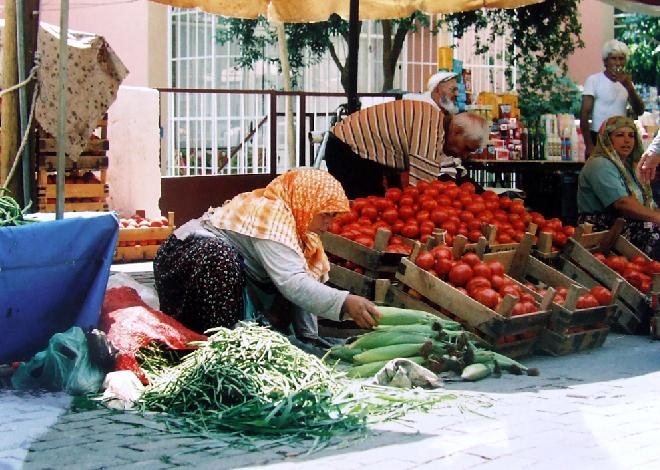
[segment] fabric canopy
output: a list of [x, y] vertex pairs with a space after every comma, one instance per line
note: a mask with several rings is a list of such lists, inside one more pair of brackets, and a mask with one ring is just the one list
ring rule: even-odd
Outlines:
[[[310, 2], [298, 0], [249, 0], [245, 1], [229, 0], [151, 0], [158, 3], [185, 8], [198, 8], [211, 14], [241, 18], [254, 18], [264, 15], [268, 20], [294, 23], [326, 21], [331, 14], [336, 13], [344, 19], [349, 19], [350, 0], [323, 0]], [[359, 16], [361, 20], [391, 19], [408, 17], [416, 11], [422, 11], [428, 14], [444, 14], [488, 8], [514, 8], [543, 1], [544, 0], [359, 0]]]

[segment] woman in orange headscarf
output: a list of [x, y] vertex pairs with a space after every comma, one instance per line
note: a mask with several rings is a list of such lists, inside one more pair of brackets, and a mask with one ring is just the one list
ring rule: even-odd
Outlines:
[[366, 299], [326, 286], [329, 264], [318, 234], [326, 229], [335, 215], [349, 210], [349, 202], [339, 182], [322, 169], [296, 169], [279, 176], [265, 188], [238, 195], [222, 207], [209, 209], [201, 218], [190, 221], [176, 231], [160, 248], [154, 262], [154, 273], [162, 310], [192, 329], [200, 331], [219, 326], [231, 327], [241, 319], [263, 319], [281, 329], [292, 321], [296, 335], [302, 339], [317, 340], [316, 315], [336, 320], [348, 317], [364, 328], [373, 327], [380, 315], [375, 305]]

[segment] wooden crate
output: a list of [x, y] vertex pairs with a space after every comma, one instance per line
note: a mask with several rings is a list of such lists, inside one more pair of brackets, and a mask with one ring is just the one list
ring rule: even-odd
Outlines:
[[435, 315], [443, 319], [450, 319], [439, 310], [434, 308], [422, 300], [411, 295], [402, 290], [400, 286], [386, 279], [380, 279], [375, 281], [375, 302], [381, 305], [385, 305], [402, 308], [426, 311]]
[[[321, 235], [322, 244], [326, 253], [351, 262], [356, 265], [364, 268], [366, 275], [374, 279], [390, 274], [394, 274], [401, 258], [405, 256], [404, 254], [388, 252], [384, 251], [392, 235], [390, 231], [379, 228], [374, 239], [374, 247], [370, 248], [355, 242], [347, 238], [324, 231]], [[413, 242], [403, 238], [404, 243], [412, 244]]]
[[[510, 312], [516, 298], [510, 296], [506, 296], [499, 311], [494, 311], [459, 291], [449, 284], [415, 265], [413, 260], [416, 253], [414, 249], [411, 259], [406, 258], [402, 259], [396, 276], [400, 283], [413, 289], [423, 296], [432, 306], [451, 318], [460, 321], [469, 329], [477, 333], [485, 339], [493, 349], [514, 357], [526, 356], [533, 353], [541, 331], [544, 327], [550, 314], [548, 310], [552, 297], [547, 297], [541, 305], [541, 311], [517, 316], [511, 316]], [[506, 337], [510, 337], [519, 335], [525, 338], [507, 343], [502, 342]]]
[[613, 290], [618, 283], [620, 284], [615, 302], [618, 307], [610, 322], [627, 333], [636, 333], [646, 327], [648, 320], [653, 313], [651, 306], [651, 298], [660, 288], [660, 274], [653, 275], [652, 295], [646, 295], [630, 284], [618, 273], [599, 261], [593, 256], [592, 251], [601, 251], [606, 254], [612, 252], [630, 259], [634, 256], [643, 256], [649, 260], [642, 252], [620, 235], [624, 223], [623, 219], [619, 219], [610, 230], [596, 233], [589, 233], [588, 227], [581, 226], [576, 229], [575, 237], [569, 240], [562, 254], [562, 272], [566, 275], [588, 288], [601, 285]]
[[[105, 156], [109, 148], [109, 142], [107, 134], [107, 113], [98, 121], [97, 126], [90, 137], [86, 146], [81, 156]], [[57, 141], [55, 137], [50, 135], [42, 130], [38, 131], [38, 142], [37, 153], [40, 157], [57, 156]], [[76, 163], [67, 158], [69, 164]], [[71, 166], [66, 167], [71, 169]]]
[[[138, 261], [153, 260], [160, 245], [175, 229], [173, 212], [168, 212], [168, 226], [162, 227], [134, 228], [120, 228], [117, 245], [113, 259], [114, 262]], [[128, 243], [133, 246], [118, 246], [124, 243]]]
[[[580, 309], [576, 307], [577, 298], [587, 290], [585, 286], [540, 261], [531, 255], [532, 249], [532, 242], [531, 235], [527, 234], [522, 240], [519, 248], [514, 252], [493, 253], [484, 255], [485, 260], [498, 260], [504, 265], [507, 275], [522, 283], [528, 282], [537, 283], [543, 283], [546, 287], [555, 289], [561, 287], [569, 288], [568, 294], [563, 305], [552, 302], [550, 310], [551, 314], [545, 329], [553, 332], [553, 341], [540, 341], [539, 347], [542, 351], [556, 354], [558, 340], [563, 337], [564, 345], [562, 354], [566, 354], [573, 347], [575, 352], [587, 349], [589, 344], [595, 347], [603, 344], [596, 341], [578, 342], [573, 332], [576, 328], [597, 329], [602, 332], [598, 334], [606, 336], [608, 332], [602, 333], [603, 328], [609, 330], [608, 323], [617, 310], [616, 304]], [[525, 291], [531, 293], [538, 302], [542, 300], [539, 294], [525, 287]], [[613, 298], [617, 297], [620, 283], [616, 283], [613, 287]]]
[[328, 284], [340, 289], [349, 291], [353, 294], [358, 295], [373, 300], [375, 296], [375, 283], [376, 279], [354, 271], [350, 269], [340, 266], [334, 263], [330, 263], [330, 267]]
[[603, 345], [609, 332], [609, 327], [603, 327], [586, 331], [574, 332], [562, 334], [546, 329], [541, 333], [540, 348], [543, 351], [555, 356], [559, 356], [581, 351], [593, 349]]
[[[96, 182], [86, 183], [65, 183], [64, 188], [64, 210], [73, 212], [84, 211], [104, 211], [108, 210], [106, 199], [108, 195], [108, 187], [105, 182], [106, 178], [106, 169], [97, 170]], [[53, 182], [54, 176], [43, 168], [38, 171], [37, 181], [38, 189], [38, 208], [40, 212], [54, 212], [56, 209], [57, 185]], [[65, 178], [70, 178], [71, 172], [70, 170]]]

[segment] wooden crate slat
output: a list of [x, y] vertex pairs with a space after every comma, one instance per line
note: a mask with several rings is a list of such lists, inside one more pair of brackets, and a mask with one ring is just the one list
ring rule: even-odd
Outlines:
[[[109, 141], [106, 139], [89, 139], [83, 151], [88, 152], [101, 153], [109, 150]], [[39, 138], [38, 145], [38, 153], [57, 153], [57, 140], [54, 138]]]
[[[88, 155], [84, 153], [75, 162], [69, 158], [65, 158], [65, 170], [94, 170], [106, 168], [108, 167], [108, 157], [104, 155]], [[44, 153], [38, 155], [38, 165], [47, 171], [56, 171], [58, 158], [56, 155], [42, 154]]]
[[[68, 212], [103, 211], [108, 211], [108, 205], [104, 202], [66, 202], [65, 200], [64, 210]], [[56, 212], [56, 203], [45, 203], [39, 202], [38, 206], [40, 212]]]
[[343, 267], [342, 267], [330, 262], [329, 283], [338, 288], [346, 290], [352, 293], [369, 299], [373, 299], [375, 294], [374, 289], [374, 279]]
[[145, 245], [143, 246], [121, 247], [116, 247], [115, 253], [113, 259], [115, 261], [135, 261], [150, 260], [154, 259], [160, 245]]
[[321, 236], [324, 249], [326, 252], [352, 262], [364, 268], [369, 271], [394, 273], [401, 258], [406, 255], [396, 253], [386, 252], [372, 249], [341, 236], [327, 232], [324, 232]]
[[553, 331], [545, 330], [542, 334], [539, 347], [543, 351], [556, 356], [564, 355], [595, 348], [603, 345], [608, 335], [609, 331], [609, 327], [604, 327], [597, 329], [565, 335], [559, 334]]
[[[105, 198], [108, 193], [108, 188], [106, 184], [102, 183], [78, 184], [80, 183], [68, 183], [64, 185], [64, 198]], [[39, 187], [39, 197], [52, 198], [56, 198], [57, 194], [57, 185], [53, 184], [46, 184], [48, 185]]]
[[540, 329], [545, 325], [550, 312], [539, 312], [506, 318], [459, 291], [449, 284], [418, 267], [408, 259], [404, 258], [401, 263], [397, 278], [400, 282], [412, 288], [435, 304], [459, 318], [469, 326], [480, 331], [486, 335], [494, 339], [501, 336], [513, 335]]
[[390, 306], [425, 311], [433, 314], [443, 319], [448, 319], [448, 317], [437, 310], [430, 306], [422, 300], [416, 298], [404, 292], [398, 287], [392, 284], [387, 291], [384, 300], [384, 304]]

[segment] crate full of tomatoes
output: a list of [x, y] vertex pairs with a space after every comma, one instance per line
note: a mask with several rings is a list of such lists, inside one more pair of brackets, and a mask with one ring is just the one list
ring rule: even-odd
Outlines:
[[527, 211], [522, 200], [497, 195], [494, 191], [487, 191], [477, 194], [475, 185], [469, 182], [458, 185], [452, 181], [445, 182], [436, 180], [432, 182], [419, 181], [417, 185], [403, 188], [389, 188], [383, 197], [373, 196], [355, 199], [351, 204], [351, 211], [340, 215], [329, 227], [330, 232], [368, 246], [373, 241], [373, 234], [380, 227], [390, 230], [393, 234], [425, 243], [434, 231], [441, 230], [445, 233], [445, 243], [450, 246], [457, 235], [464, 235], [471, 244], [476, 244], [480, 237], [487, 235], [490, 250], [495, 250], [500, 244], [513, 248], [533, 225], [557, 227], [557, 221], [547, 221], [540, 213]]
[[[106, 201], [108, 193], [108, 186], [106, 182], [106, 169], [96, 171], [90, 170], [85, 171], [73, 170], [66, 171], [64, 181], [64, 210], [68, 212], [93, 211], [104, 211], [108, 209]], [[57, 187], [56, 174], [40, 168], [37, 176], [38, 194], [38, 207], [40, 212], [54, 212], [56, 208]]]
[[618, 292], [618, 284], [613, 292], [602, 286], [597, 286], [589, 290], [572, 279], [537, 259], [531, 255], [532, 249], [531, 235], [526, 235], [516, 251], [485, 254], [484, 261], [497, 260], [504, 265], [506, 274], [520, 282], [526, 292], [534, 296], [537, 301], [541, 301], [547, 294], [548, 289], [553, 289], [555, 294], [550, 307], [551, 314], [548, 322], [542, 333], [539, 350], [555, 355], [561, 355], [598, 347], [603, 344], [609, 332], [608, 323], [616, 311], [616, 306], [613, 301]]
[[574, 239], [570, 239], [562, 254], [563, 260], [563, 273], [590, 289], [599, 285], [611, 290], [619, 283], [618, 294], [614, 300], [618, 307], [613, 322], [622, 330], [629, 333], [639, 332], [646, 327], [653, 312], [651, 299], [660, 291], [660, 262], [651, 259], [620, 235], [625, 221], [619, 218], [610, 230], [590, 234], [590, 226], [580, 226]]
[[119, 218], [119, 235], [113, 261], [142, 261], [155, 259], [154, 258], [159, 247], [167, 237], [174, 231], [174, 212], [169, 212], [167, 217], [163, 216], [152, 218], [145, 217], [144, 211], [139, 211], [127, 218]]
[[445, 245], [438, 245], [430, 250], [414, 249], [410, 257], [402, 260], [397, 279], [410, 295], [419, 297], [448, 317], [459, 321], [479, 335], [495, 349], [505, 354], [516, 357], [532, 354], [549, 317], [549, 308], [554, 292], [550, 289], [544, 298], [539, 301], [516, 280], [506, 275], [503, 264], [498, 260], [482, 261], [476, 253], [466, 252], [457, 258], [451, 248]]

